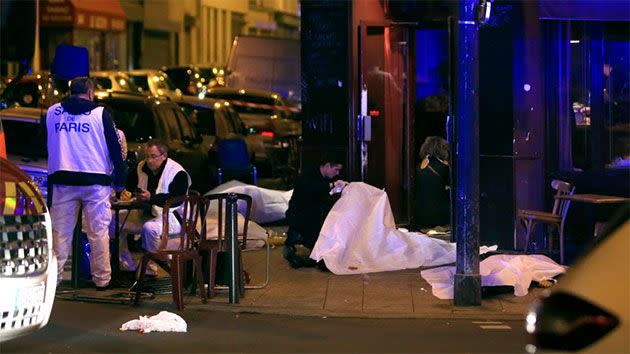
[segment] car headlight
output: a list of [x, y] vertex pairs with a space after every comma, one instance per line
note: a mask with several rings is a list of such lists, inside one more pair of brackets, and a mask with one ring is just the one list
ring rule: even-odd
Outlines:
[[558, 292], [540, 300], [532, 306], [526, 318], [526, 330], [531, 335], [530, 342], [525, 349], [530, 353], [535, 353], [538, 349], [568, 351], [575, 351], [588, 346], [612, 331], [619, 323], [618, 318], [595, 305], [580, 298], [566, 293]]

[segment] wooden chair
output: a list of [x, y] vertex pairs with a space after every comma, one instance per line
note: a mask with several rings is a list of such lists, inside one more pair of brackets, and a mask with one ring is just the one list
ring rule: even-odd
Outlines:
[[[203, 285], [201, 261], [197, 247], [199, 243], [200, 237], [197, 227], [200, 214], [199, 205], [201, 198], [196, 192], [188, 195], [171, 197], [165, 202], [162, 215], [163, 225], [159, 249], [155, 252], [144, 252], [139, 271], [134, 304], [138, 305], [143, 281], [149, 261], [154, 261], [171, 274], [173, 300], [179, 310], [184, 310], [183, 297], [183, 285], [187, 260], [192, 260], [197, 279], [198, 287], [203, 290]], [[174, 206], [179, 209], [174, 213], [178, 216], [181, 227], [179, 234], [179, 243], [176, 248], [169, 248], [169, 209]], [[200, 291], [201, 302], [206, 303], [206, 295], [204, 291]]]
[[[559, 234], [560, 259], [560, 263], [564, 265], [564, 225], [570, 202], [569, 200], [557, 198], [558, 196], [567, 195], [572, 195], [575, 189], [570, 183], [559, 180], [553, 180], [551, 183], [552, 188], [556, 191], [553, 208], [551, 212], [538, 211], [534, 210], [518, 210], [517, 217], [526, 230], [524, 252], [528, 249], [531, 233], [537, 224], [545, 224], [549, 227], [553, 227], [557, 229]], [[553, 241], [552, 234], [549, 232], [548, 251], [551, 253]]]
[[[208, 297], [214, 296], [216, 280], [217, 260], [219, 252], [229, 252], [230, 247], [227, 237], [227, 228], [225, 224], [225, 213], [228, 196], [232, 193], [209, 194], [202, 198], [201, 207], [202, 212], [201, 229], [201, 240], [199, 246], [199, 250], [200, 254], [208, 256], [208, 274], [204, 274], [204, 281], [208, 280]], [[240, 255], [240, 250], [246, 249], [247, 243], [247, 232], [252, 206], [252, 200], [251, 196], [245, 194], [235, 193], [237, 199], [237, 203], [246, 203], [245, 213], [243, 213], [243, 224], [242, 229], [237, 228], [237, 234], [239, 243], [239, 255], [241, 273], [243, 274], [242, 259]], [[244, 276], [241, 274], [241, 295], [244, 294]], [[216, 227], [208, 227], [208, 220], [216, 221]], [[214, 206], [216, 205], [216, 220], [214, 216], [215, 212]]]

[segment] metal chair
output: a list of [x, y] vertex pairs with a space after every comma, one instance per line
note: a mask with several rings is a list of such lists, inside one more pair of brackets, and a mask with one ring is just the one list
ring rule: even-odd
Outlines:
[[[136, 286], [135, 305], [139, 303], [142, 286], [147, 267], [149, 261], [154, 261], [169, 273], [171, 277], [173, 300], [179, 310], [184, 310], [183, 297], [183, 279], [185, 275], [186, 262], [192, 260], [199, 289], [203, 289], [201, 258], [197, 249], [200, 239], [200, 235], [197, 229], [200, 213], [198, 206], [201, 198], [198, 194], [193, 193], [188, 195], [171, 197], [165, 202], [162, 215], [163, 227], [159, 249], [155, 252], [145, 252], [142, 258]], [[176, 208], [181, 227], [179, 234], [179, 245], [174, 249], [168, 249], [169, 233], [169, 212], [172, 208]], [[201, 302], [206, 303], [206, 295], [204, 291], [200, 291]]]
[[[204, 196], [201, 201], [202, 217], [202, 223], [201, 232], [202, 236], [199, 248], [200, 254], [208, 256], [208, 274], [204, 274], [204, 282], [207, 281], [208, 285], [208, 297], [214, 296], [216, 285], [216, 280], [217, 260], [219, 252], [229, 252], [229, 245], [226, 237], [225, 216], [224, 211], [229, 193], [223, 193], [219, 194], [212, 194]], [[248, 240], [247, 235], [252, 206], [252, 200], [251, 196], [245, 194], [235, 193], [237, 199], [237, 203], [245, 203], [244, 208], [238, 208], [243, 220], [242, 227], [238, 227], [237, 231], [239, 243], [239, 250], [242, 251], [246, 249]], [[249, 285], [245, 286], [244, 282], [241, 283], [241, 290], [255, 288], [261, 288], [267, 285], [269, 278], [269, 259], [270, 251], [268, 241], [264, 240], [267, 248], [266, 277], [265, 283], [261, 285]], [[243, 270], [241, 257], [239, 257], [241, 261], [240, 269]], [[209, 221], [213, 223], [210, 227], [208, 224]]]
[[247, 177], [247, 182], [257, 185], [257, 169], [251, 162], [247, 146], [244, 140], [240, 138], [233, 138], [220, 140], [217, 145], [217, 155], [218, 159], [217, 172], [218, 185], [231, 179]]
[[[551, 212], [538, 211], [534, 210], [518, 210], [517, 216], [519, 220], [525, 228], [526, 232], [525, 237], [525, 243], [524, 252], [528, 249], [531, 233], [537, 224], [545, 224], [549, 227], [553, 227], [557, 228], [559, 235], [560, 259], [560, 263], [564, 265], [564, 225], [570, 202], [569, 200], [557, 198], [558, 196], [567, 195], [572, 195], [575, 189], [570, 183], [559, 180], [553, 180], [551, 183], [552, 188], [557, 191], [554, 200], [554, 204]], [[548, 251], [551, 253], [553, 241], [552, 234], [549, 232]]]

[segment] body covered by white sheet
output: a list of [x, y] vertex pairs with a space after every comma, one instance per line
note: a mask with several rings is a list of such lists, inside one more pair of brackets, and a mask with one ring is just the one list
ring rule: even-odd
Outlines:
[[[325, 221], [310, 257], [318, 261], [323, 259], [327, 267], [335, 274], [352, 274], [376, 272], [442, 265], [455, 262], [456, 253], [454, 243], [432, 238], [420, 233], [397, 230], [387, 195], [384, 191], [364, 183], [354, 182], [345, 187], [340, 198], [332, 208]], [[482, 252], [496, 248], [483, 247]]]
[[[206, 193], [206, 195], [210, 194], [227, 193], [239, 193], [248, 195], [252, 197], [252, 205], [251, 220], [257, 223], [267, 223], [284, 219], [286, 211], [288, 208], [288, 203], [292, 195], [292, 190], [287, 191], [273, 190], [259, 187], [243, 183], [239, 181], [233, 180], [220, 185]], [[244, 215], [244, 205], [239, 204], [239, 212]]]
[[[513, 286], [515, 296], [523, 296], [528, 293], [528, 289], [532, 281], [539, 282], [543, 280], [550, 279], [566, 271], [566, 267], [560, 265], [544, 255], [493, 255], [480, 262], [480, 271], [482, 286]], [[421, 275], [432, 287], [432, 294], [441, 299], [452, 299], [454, 294], [454, 279], [455, 267], [449, 266], [430, 269], [422, 271]]]

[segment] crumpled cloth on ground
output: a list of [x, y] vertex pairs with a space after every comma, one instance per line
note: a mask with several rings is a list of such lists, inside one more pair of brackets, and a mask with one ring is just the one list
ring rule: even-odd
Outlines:
[[136, 330], [141, 333], [158, 332], [187, 332], [187, 324], [184, 319], [176, 314], [166, 311], [161, 311], [160, 313], [154, 316], [140, 316], [139, 319], [129, 321], [123, 324], [120, 329], [121, 331], [132, 330]]
[[[252, 203], [251, 220], [257, 223], [267, 223], [284, 219], [288, 204], [294, 190], [284, 191], [261, 188], [254, 185], [250, 185], [236, 180], [233, 180], [220, 185], [209, 191], [206, 195], [210, 194], [227, 193], [240, 193], [248, 195], [252, 197]], [[243, 215], [245, 210], [245, 203], [239, 203], [238, 209]]]
[[[530, 285], [532, 281], [538, 282], [552, 278], [566, 271], [566, 267], [558, 264], [547, 256], [541, 255], [493, 255], [480, 262], [480, 271], [482, 286], [514, 286], [514, 296], [523, 296], [527, 294]], [[421, 271], [421, 275], [432, 287], [432, 291], [433, 295], [441, 299], [453, 299], [454, 293], [454, 281], [455, 267], [449, 266], [430, 269]]]
[[[310, 257], [318, 261], [323, 259], [328, 269], [335, 274], [355, 274], [417, 268], [421, 266], [436, 266], [454, 263], [456, 258], [456, 247], [454, 243], [428, 237], [424, 234], [397, 229], [388, 199], [387, 194], [382, 190], [361, 182], [353, 182], [345, 187], [340, 198], [330, 211], [323, 225]], [[496, 246], [481, 246], [480, 253], [496, 250]]]

